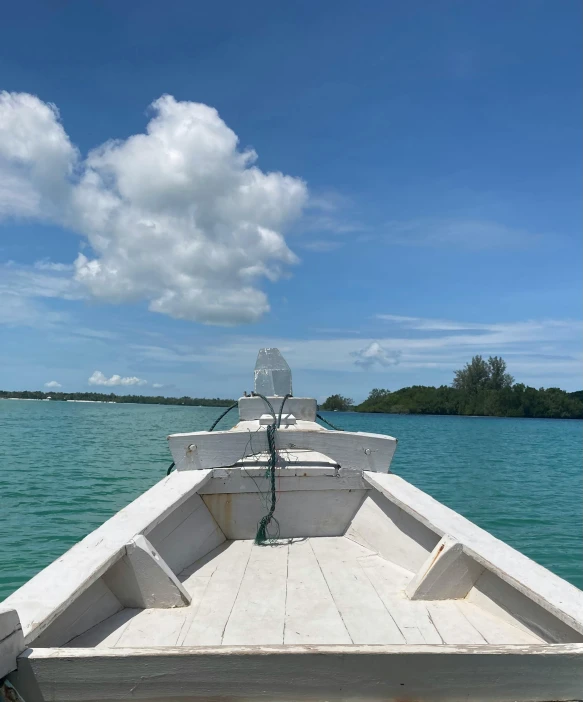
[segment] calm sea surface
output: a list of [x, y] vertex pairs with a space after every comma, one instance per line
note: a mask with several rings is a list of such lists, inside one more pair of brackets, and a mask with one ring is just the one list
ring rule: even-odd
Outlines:
[[[171, 459], [166, 441], [168, 433], [207, 429], [223, 408], [19, 401], [0, 400], [0, 600], [164, 476]], [[393, 471], [583, 590], [582, 427], [581, 421], [325, 413], [328, 418], [345, 429], [391, 434], [400, 440], [393, 464]], [[228, 428], [236, 421], [235, 409], [217, 428]]]

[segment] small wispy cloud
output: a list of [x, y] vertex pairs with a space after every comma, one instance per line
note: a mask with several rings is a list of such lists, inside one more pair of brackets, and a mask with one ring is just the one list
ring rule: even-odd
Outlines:
[[134, 376], [128, 377], [123, 377], [117, 374], [115, 374], [108, 378], [101, 371], [97, 370], [89, 377], [88, 382], [90, 385], [111, 387], [122, 386], [142, 386], [147, 384], [147, 381]]
[[304, 249], [315, 252], [323, 253], [332, 251], [337, 249], [343, 246], [343, 242], [336, 240], [314, 240], [312, 241], [302, 242], [299, 246]]
[[54, 262], [45, 259], [34, 262], [34, 268], [38, 270], [48, 271], [63, 272], [70, 272], [74, 270], [74, 264], [69, 264]]
[[349, 354], [355, 359], [354, 364], [362, 368], [367, 370], [378, 364], [383, 367], [393, 366], [398, 364], [402, 353], [398, 350], [391, 350], [384, 348], [378, 341], [373, 341], [369, 345]]
[[53, 389], [61, 388], [63, 386], [58, 381], [54, 380], [45, 383], [44, 385], [46, 388]]
[[444, 248], [455, 247], [473, 250], [502, 249], [522, 249], [527, 248], [538, 242], [543, 236], [539, 233], [532, 233], [523, 228], [509, 226], [498, 222], [487, 220], [456, 218], [442, 219], [429, 218], [404, 221], [393, 221], [388, 223], [382, 228], [391, 242], [400, 245]]

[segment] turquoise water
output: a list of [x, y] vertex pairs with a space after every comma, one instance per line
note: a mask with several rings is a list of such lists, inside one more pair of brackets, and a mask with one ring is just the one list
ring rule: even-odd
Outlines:
[[[207, 429], [223, 408], [12, 401], [0, 401], [0, 487], [2, 495], [0, 526], [0, 600], [13, 591], [64, 551], [164, 476], [171, 459], [165, 438], [168, 433]], [[329, 419], [346, 429], [392, 434], [400, 440], [393, 466], [393, 471], [577, 586], [583, 588], [582, 448], [583, 442], [581, 421], [324, 413]], [[229, 428], [236, 418], [232, 411], [218, 428]]]

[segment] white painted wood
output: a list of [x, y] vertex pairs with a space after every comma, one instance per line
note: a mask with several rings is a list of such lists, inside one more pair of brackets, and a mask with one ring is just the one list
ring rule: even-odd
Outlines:
[[[276, 435], [276, 445], [279, 450], [297, 448], [310, 449], [325, 454], [345, 468], [373, 471], [388, 471], [397, 443], [395, 438], [383, 435], [359, 432], [331, 431], [312, 431], [298, 430], [291, 432], [291, 426], [288, 434], [280, 430]], [[233, 431], [217, 432], [199, 432], [169, 435], [168, 439], [171, 451], [178, 470], [182, 471], [231, 466], [244, 457], [254, 453], [268, 451], [266, 429], [254, 432]]]
[[111, 648], [115, 646], [132, 618], [143, 610], [127, 608], [118, 612], [107, 618], [65, 644], [65, 647], [78, 648]]
[[152, 530], [148, 534], [148, 538], [175, 573], [179, 573], [193, 563], [225, 541], [225, 537], [198, 494], [195, 494]]
[[[297, 431], [328, 431], [321, 425], [312, 421], [308, 421], [296, 418], [295, 424], [283, 424], [283, 420], [282, 418], [282, 425], [277, 429], [283, 433], [293, 433]], [[257, 432], [261, 427], [259, 420], [248, 420], [240, 421], [229, 431], [238, 432], [236, 431], [253, 432]]]
[[184, 584], [188, 590], [191, 577], [210, 577], [224, 560], [228, 560], [231, 556], [226, 552], [231, 546], [232, 541], [223, 541], [220, 545], [197, 561], [186, 568], [179, 574], [179, 578]]
[[[312, 398], [294, 397], [285, 399], [284, 414], [289, 413], [293, 414], [296, 418], [307, 421], [315, 422], [317, 409], [316, 400]], [[239, 416], [242, 421], [257, 420], [263, 415], [268, 413], [271, 418], [271, 413], [267, 405], [263, 399], [259, 397], [241, 397], [238, 402]], [[283, 397], [268, 398], [271, 403], [277, 417], [279, 418]]]
[[427, 610], [432, 621], [444, 642], [448, 644], [483, 644], [487, 643], [485, 639], [463, 614], [457, 606], [455, 602], [440, 601], [426, 603]]
[[49, 702], [102, 702], [113, 700], [170, 700], [184, 702], [208, 700], [264, 700], [272, 702], [289, 702], [301, 700], [366, 700], [370, 702], [393, 700], [422, 700], [426, 702], [540, 702], [578, 699], [583, 688], [583, 645], [572, 644], [552, 646], [426, 646], [300, 646], [192, 648], [124, 649], [120, 657], [120, 649], [33, 649], [19, 659], [20, 668], [30, 667]]
[[177, 609], [145, 609], [138, 612], [128, 623], [115, 645], [118, 649], [129, 647], [144, 646], [175, 646], [185, 623], [187, 619], [187, 609], [182, 607]]
[[202, 576], [195, 574], [183, 582], [192, 598], [191, 603], [186, 614], [186, 618], [178, 639], [175, 645], [183, 645], [184, 640], [198, 612], [210, 582], [210, 576]]
[[25, 650], [25, 646], [21, 623], [16, 610], [10, 608], [0, 607], [0, 679], [16, 668], [16, 657]]
[[284, 543], [276, 543], [271, 545], [258, 546], [254, 545], [232, 610], [222, 638], [222, 645], [283, 644], [283, 640], [286, 600], [286, 589], [288, 565], [288, 545]]
[[468, 595], [467, 600], [500, 619], [509, 623], [527, 632], [532, 632], [544, 641], [550, 643], [583, 642], [583, 635], [540, 606], [492, 572], [486, 569]]
[[35, 640], [34, 646], [61, 646], [122, 609], [123, 606], [101, 578], [93, 583], [69, 604]]
[[408, 570], [417, 571], [423, 564], [439, 540], [439, 536], [375, 491], [370, 491], [351, 523], [346, 533], [348, 537], [378, 553], [386, 559]]
[[[287, 538], [322, 536], [339, 536], [343, 534], [360, 505], [365, 494], [365, 490], [307, 491], [278, 491], [275, 515], [280, 525], [280, 537]], [[234, 494], [207, 494], [202, 496], [205, 503], [227, 539], [255, 539], [258, 522], [266, 513], [266, 492], [263, 496], [257, 492]]]
[[343, 622], [309, 541], [305, 539], [289, 545], [286, 607], [284, 644], [350, 644], [352, 641]]
[[[285, 467], [285, 473], [291, 476], [296, 475], [302, 475], [307, 471], [312, 477], [330, 475], [335, 476], [339, 470], [345, 474], [350, 471], [341, 469], [339, 465], [330, 458], [319, 452], [306, 449], [282, 449], [278, 450], [277, 470]], [[234, 465], [238, 467], [245, 467], [250, 474], [260, 474], [261, 468], [270, 465], [270, 454], [265, 452], [244, 457]], [[232, 468], [215, 468], [211, 477], [225, 477], [231, 472]], [[254, 466], [258, 466], [255, 473], [253, 471]]]
[[378, 557], [358, 559], [360, 564], [381, 600], [399, 628], [405, 639], [407, 644], [442, 644], [443, 640], [429, 616], [427, 608], [423, 602], [413, 602], [406, 598], [404, 590], [412, 575], [405, 570], [405, 574], [396, 566]]
[[223, 634], [238, 593], [250, 555], [252, 546], [252, 541], [233, 541], [223, 553], [221, 562], [213, 574], [201, 600], [197, 613], [183, 639], [183, 645], [188, 646], [221, 645]]
[[433, 600], [464, 599], [485, 568], [464, 552], [462, 544], [445, 534], [406, 588], [406, 593], [411, 600]]
[[164, 609], [187, 606], [190, 602], [190, 596], [173, 572], [153, 546], [145, 537], [138, 535], [127, 544], [125, 555], [110, 568], [102, 578], [124, 607], [135, 608], [159, 608]]
[[[529, 625], [537, 626], [536, 615], [543, 609], [578, 634], [583, 634], [583, 592], [568, 583], [443, 505], [397, 476], [367, 472], [363, 474], [367, 481], [393, 503], [429, 529], [441, 536], [448, 534], [463, 543], [466, 553], [492, 573], [501, 581], [511, 586], [506, 591], [516, 590], [541, 609], [533, 609]], [[495, 582], [483, 573], [477, 583]], [[529, 619], [524, 611], [521, 616], [525, 621]], [[547, 624], [541, 623], [542, 629], [548, 629]], [[548, 631], [549, 637], [553, 635], [553, 631]]]
[[[280, 421], [278, 413], [277, 417], [278, 429], [283, 427], [287, 428], [290, 425], [296, 425], [296, 418], [293, 414], [287, 413], [283, 413]], [[269, 414], [263, 414], [259, 419], [259, 424], [262, 426], [267, 426], [273, 424], [274, 422], [273, 416]]]
[[[276, 476], [278, 492], [283, 492], [307, 490], [314, 491], [331, 490], [366, 490], [371, 487], [364, 481], [361, 471], [308, 468], [302, 469], [276, 469]], [[267, 492], [270, 487], [270, 480], [266, 475], [266, 468], [214, 469], [213, 473], [221, 471], [225, 476], [214, 476], [200, 491], [200, 495], [227, 493], [258, 492]], [[313, 471], [321, 471], [321, 474], [314, 474]]]
[[530, 632], [526, 632], [518, 628], [507, 623], [499, 618], [489, 614], [475, 605], [465, 601], [460, 601], [455, 604], [466, 618], [483, 637], [490, 644], [515, 644], [519, 643], [530, 644], [536, 644], [545, 643], [542, 639]]
[[371, 644], [406, 643], [404, 638], [357, 561], [357, 548], [362, 553], [363, 549], [353, 542], [346, 539], [315, 538], [309, 542], [313, 549], [333, 598], [352, 641], [356, 644], [366, 643]]
[[[148, 529], [152, 529], [193, 494], [210, 478], [210, 470], [197, 473], [176, 472], [165, 478], [73, 547], [9, 597], [4, 604], [17, 610], [21, 620], [26, 643], [30, 644], [81, 594], [97, 581], [106, 570], [121, 557], [126, 543], [137, 534], [147, 534]], [[113, 613], [109, 610], [103, 618]]]

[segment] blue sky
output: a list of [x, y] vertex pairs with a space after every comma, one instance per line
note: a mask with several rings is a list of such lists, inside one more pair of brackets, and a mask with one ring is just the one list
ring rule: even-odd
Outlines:
[[50, 381], [66, 389], [233, 397], [250, 388], [255, 355], [260, 346], [279, 346], [293, 368], [295, 393], [324, 397], [337, 391], [362, 400], [371, 388], [444, 383], [474, 354], [503, 355], [516, 379], [532, 385], [581, 388], [581, 4], [575, 0], [494, 2], [218, 2], [211, 5], [189, 2], [80, 2], [73, 3], [15, 2], [4, 8], [0, 64], [0, 233], [0, 389], [40, 389]]

